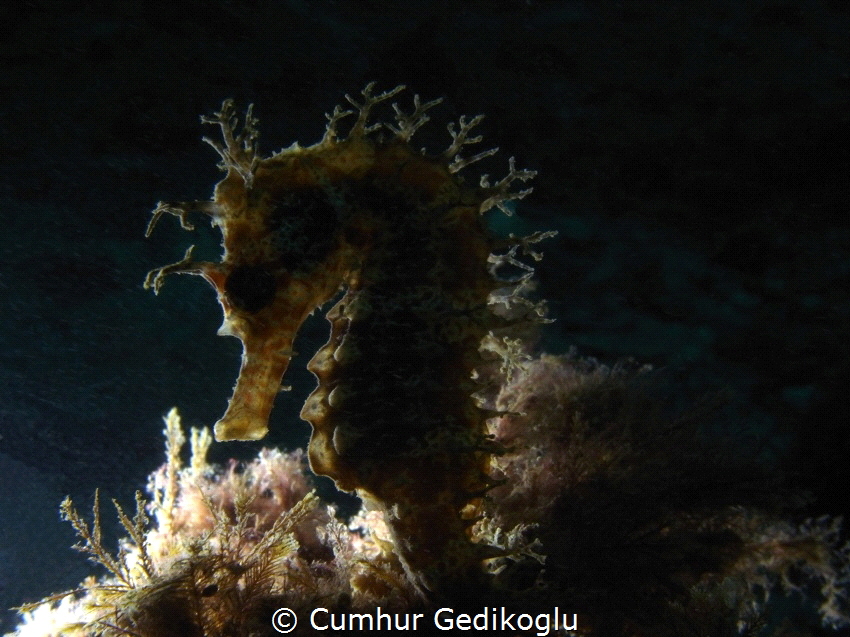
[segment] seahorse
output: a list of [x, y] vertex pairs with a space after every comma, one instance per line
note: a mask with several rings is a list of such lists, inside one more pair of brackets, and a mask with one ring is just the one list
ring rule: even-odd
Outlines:
[[[447, 125], [452, 141], [444, 152], [432, 155], [411, 146], [411, 139], [441, 99], [423, 103], [414, 95], [412, 113], [393, 103], [393, 122], [370, 123], [374, 108], [404, 90], [404, 85], [376, 95], [371, 82], [358, 100], [346, 95], [350, 109], [335, 107], [322, 140], [310, 147], [292, 146], [263, 159], [258, 152], [256, 120], [250, 106], [240, 127], [233, 102], [227, 99], [218, 113], [201, 121], [220, 125], [224, 143], [204, 138], [219, 153], [225, 177], [216, 185], [211, 202], [158, 203], [146, 232], [147, 237], [163, 214], [177, 215], [183, 229], [193, 229], [189, 214], [204, 212], [222, 232], [224, 253], [219, 263], [193, 261], [191, 246], [181, 261], [150, 271], [144, 285], [158, 292], [166, 274], [199, 274], [215, 288], [225, 317], [218, 334], [237, 336], [243, 343], [241, 370], [226, 412], [214, 427], [217, 440], [260, 439], [267, 433], [269, 415], [291, 357], [294, 337], [307, 316], [344, 292], [327, 314], [331, 336], [307, 365], [319, 382], [300, 413], [314, 427], [308, 452], [313, 472], [333, 478], [340, 489], [354, 492], [387, 515], [398, 557], [420, 590], [438, 593], [476, 578], [484, 552], [470, 542], [469, 533], [481, 496], [494, 482], [488, 474], [489, 458], [500, 449], [486, 434], [487, 394], [517, 349], [515, 336], [523, 325], [542, 320], [546, 309], [523, 295], [533, 269], [518, 256], [518, 249], [539, 258], [529, 247], [552, 232], [500, 240], [489, 233], [482, 214], [495, 207], [510, 214], [510, 201], [524, 198], [532, 189], [511, 192], [512, 184], [532, 179], [534, 171], [516, 169], [511, 157], [507, 176], [492, 184], [484, 174], [478, 186], [468, 185], [459, 173], [466, 166], [496, 153], [497, 148], [464, 157], [464, 147], [482, 140], [471, 132], [483, 116]], [[354, 119], [346, 136], [339, 134], [341, 120]]]

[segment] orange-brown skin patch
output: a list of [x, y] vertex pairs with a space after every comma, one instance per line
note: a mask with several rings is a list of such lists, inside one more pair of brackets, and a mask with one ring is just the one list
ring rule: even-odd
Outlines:
[[[447, 152], [433, 157], [413, 148], [408, 140], [437, 102], [421, 105], [416, 97], [412, 115], [396, 110], [395, 125], [367, 126], [371, 109], [404, 87], [375, 96], [369, 84], [354, 112], [333, 111], [324, 140], [309, 148], [291, 147], [263, 160], [257, 153], [255, 122], [249, 110], [240, 133], [230, 101], [210, 122], [220, 124], [226, 144], [211, 143], [221, 155], [227, 175], [216, 187], [213, 202], [158, 205], [149, 229], [164, 212], [178, 216], [186, 229], [189, 212], [204, 211], [222, 231], [224, 252], [220, 263], [192, 262], [190, 252], [178, 263], [150, 272], [145, 285], [158, 289], [166, 273], [199, 273], [216, 289], [225, 317], [220, 333], [237, 336], [243, 343], [242, 368], [227, 410], [214, 428], [218, 440], [257, 439], [266, 435], [269, 415], [290, 359], [295, 335], [307, 316], [343, 290], [345, 294], [328, 313], [331, 337], [307, 365], [319, 382], [300, 413], [314, 428], [308, 451], [313, 470], [386, 512], [398, 555], [420, 589], [442, 594], [479, 576], [483, 551], [467, 539], [476, 500], [488, 488], [487, 469], [493, 445], [485, 436], [486, 413], [472, 396], [496, 378], [482, 371], [492, 366], [482, 355], [482, 342], [490, 335], [509, 335], [516, 324], [539, 318], [541, 308], [503, 291], [518, 282], [496, 279], [491, 252], [523, 243], [498, 241], [489, 236], [480, 213], [528, 192], [509, 193], [510, 182], [532, 178], [532, 172], [514, 170], [496, 185], [466, 186], [455, 172], [489, 152], [465, 160], [459, 156], [463, 146], [480, 140], [467, 135], [480, 118], [449, 128], [454, 141]], [[353, 114], [359, 116], [346, 138], [337, 138], [338, 120]]]

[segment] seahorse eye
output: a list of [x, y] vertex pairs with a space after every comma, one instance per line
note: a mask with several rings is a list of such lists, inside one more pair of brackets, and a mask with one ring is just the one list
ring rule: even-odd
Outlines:
[[338, 223], [338, 211], [328, 198], [327, 194], [320, 189], [304, 191], [288, 193], [277, 201], [273, 211], [268, 217], [267, 224], [269, 234], [275, 237], [282, 265], [289, 271], [304, 271], [312, 269], [318, 263], [322, 261], [333, 247]]
[[271, 304], [276, 292], [276, 284], [274, 276], [263, 266], [242, 265], [236, 267], [227, 278], [224, 288], [227, 299], [233, 307], [251, 313], [256, 313]]

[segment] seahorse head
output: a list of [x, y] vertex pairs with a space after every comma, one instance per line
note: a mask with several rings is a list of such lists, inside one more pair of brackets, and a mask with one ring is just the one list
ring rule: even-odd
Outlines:
[[[184, 228], [191, 229], [188, 214], [203, 211], [221, 231], [224, 251], [220, 263], [192, 261], [190, 249], [182, 261], [150, 272], [145, 284], [158, 290], [165, 275], [176, 272], [202, 275], [216, 290], [225, 316], [219, 334], [238, 336], [244, 347], [239, 377], [227, 410], [214, 428], [217, 440], [258, 439], [266, 435], [269, 415], [293, 352], [294, 338], [307, 316], [336, 295], [341, 287], [352, 289], [377, 283], [383, 268], [393, 268], [392, 259], [404, 258], [404, 246], [395, 246], [391, 257], [374, 256], [393, 241], [415, 240], [415, 234], [400, 239], [399, 223], [419, 225], [421, 240], [428, 241], [429, 226], [436, 220], [446, 232], [457, 232], [459, 218], [470, 217], [481, 235], [480, 212], [526, 193], [507, 193], [511, 181], [533, 177], [533, 172], [512, 170], [509, 176], [493, 186], [483, 180], [480, 187], [467, 187], [454, 173], [468, 163], [492, 154], [496, 149], [463, 160], [460, 149], [481, 139], [467, 136], [480, 117], [468, 122], [461, 118], [459, 131], [449, 126], [454, 142], [446, 152], [432, 157], [410, 146], [410, 137], [428, 118], [426, 111], [441, 100], [421, 104], [416, 95], [413, 113], [405, 114], [395, 105], [395, 124], [368, 124], [370, 109], [401, 91], [402, 86], [375, 96], [372, 83], [363, 92], [362, 104], [347, 96], [354, 110], [334, 109], [324, 139], [310, 147], [291, 146], [264, 159], [258, 155], [256, 121], [249, 107], [241, 127], [230, 99], [215, 116], [201, 119], [220, 126], [224, 143], [205, 138], [219, 153], [226, 176], [216, 185], [212, 201], [158, 205], [147, 233], [165, 212], [179, 217]], [[485, 269], [491, 244], [486, 240], [469, 243], [478, 267]], [[357, 118], [343, 139], [337, 133], [338, 121], [353, 115]], [[459, 264], [466, 262], [461, 248], [453, 259]], [[362, 267], [371, 258], [371, 269]]]

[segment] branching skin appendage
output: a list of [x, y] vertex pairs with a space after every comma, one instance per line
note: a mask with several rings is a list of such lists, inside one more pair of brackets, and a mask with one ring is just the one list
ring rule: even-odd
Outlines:
[[[217, 440], [258, 439], [266, 435], [269, 415], [291, 357], [295, 334], [308, 315], [344, 290], [344, 295], [328, 313], [331, 337], [307, 365], [319, 381], [300, 414], [314, 426], [308, 452], [312, 469], [387, 512], [398, 556], [420, 588], [442, 593], [477, 576], [485, 550], [467, 539], [480, 497], [492, 484], [486, 473], [496, 446], [485, 434], [488, 402], [517, 349], [514, 339], [523, 326], [543, 320], [544, 308], [522, 297], [532, 269], [518, 259], [517, 250], [538, 258], [529, 246], [552, 233], [539, 233], [524, 239], [497, 240], [488, 233], [481, 214], [494, 206], [510, 213], [504, 202], [524, 197], [531, 189], [511, 192], [514, 182], [531, 180], [535, 172], [516, 169], [511, 157], [508, 175], [492, 185], [484, 176], [479, 186], [466, 185], [457, 172], [496, 150], [463, 157], [464, 148], [482, 138], [469, 135], [481, 116], [448, 127], [453, 140], [445, 153], [430, 155], [408, 143], [440, 99], [422, 104], [416, 95], [411, 114], [394, 104], [393, 123], [370, 123], [374, 108], [399, 93], [403, 86], [375, 95], [371, 83], [362, 92], [362, 101], [346, 96], [352, 110], [334, 109], [323, 139], [312, 147], [293, 146], [264, 159], [258, 154], [256, 124], [249, 107], [240, 130], [232, 101], [225, 101], [220, 112], [202, 121], [220, 125], [224, 144], [206, 139], [221, 156], [225, 178], [216, 185], [213, 201], [157, 205], [147, 234], [165, 213], [178, 217], [183, 228], [191, 230], [190, 214], [202, 211], [222, 230], [224, 253], [220, 263], [193, 261], [190, 247], [182, 261], [151, 271], [144, 285], [157, 291], [170, 273], [200, 274], [216, 289], [225, 317], [219, 333], [237, 336], [244, 345], [240, 374], [226, 413], [214, 427]], [[523, 275], [507, 280], [498, 276], [503, 264]], [[340, 136], [339, 125], [347, 117], [355, 120], [347, 136]]]

